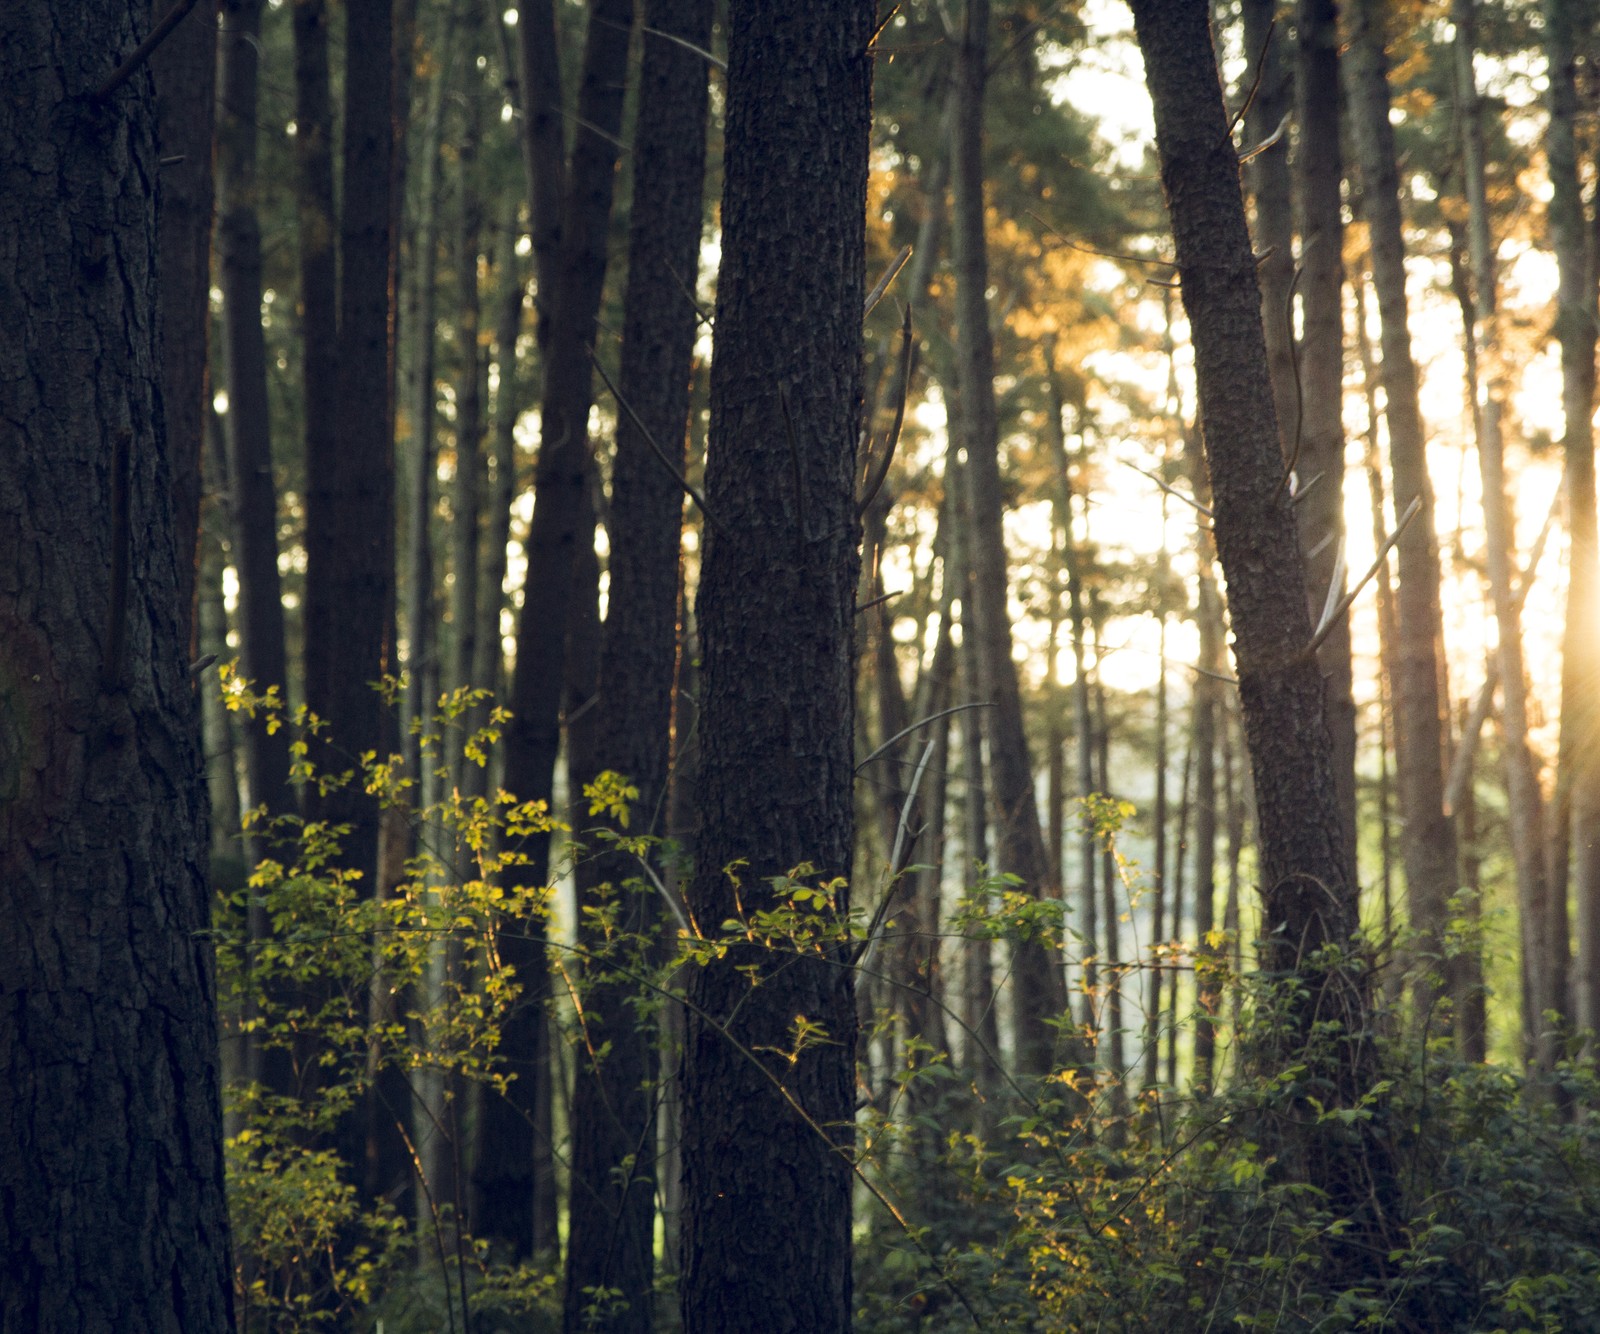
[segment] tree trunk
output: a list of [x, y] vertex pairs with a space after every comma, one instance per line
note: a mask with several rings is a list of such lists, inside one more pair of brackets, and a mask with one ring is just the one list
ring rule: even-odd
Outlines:
[[[773, 904], [768, 880], [808, 863], [824, 883], [851, 866], [854, 599], [859, 559], [854, 487], [861, 409], [861, 338], [874, 7], [868, 0], [734, 0], [729, 11], [725, 173], [707, 485], [711, 513], [697, 606], [704, 678], [698, 800], [701, 822], [689, 899], [692, 920], [713, 935], [728, 918]], [[818, 955], [783, 956], [736, 939], [727, 953], [690, 973], [684, 1083], [682, 1312], [686, 1330], [844, 1331], [852, 1327], [851, 1218], [855, 1021], [851, 972]], [[847, 911], [847, 890], [839, 888], [836, 911]]]
[[[1600, 570], [1597, 566], [1596, 492], [1593, 421], [1597, 319], [1595, 273], [1590, 254], [1589, 224], [1581, 192], [1576, 129], [1579, 107], [1576, 79], [1576, 15], [1569, 0], [1546, 0], [1544, 7], [1550, 120], [1546, 144], [1552, 195], [1548, 216], [1559, 273], [1557, 333], [1562, 352], [1566, 499], [1570, 546], [1562, 679], [1560, 759], [1555, 837], [1570, 826], [1570, 857], [1577, 916], [1578, 963], [1573, 978], [1573, 1020], [1579, 1031], [1600, 1029], [1600, 604]], [[1552, 894], [1566, 896], [1567, 876], [1552, 876]]]
[[[1377, 0], [1352, 0], [1351, 46], [1347, 60], [1348, 96], [1360, 162], [1362, 214], [1369, 227], [1373, 284], [1381, 321], [1381, 361], [1394, 507], [1398, 515], [1418, 501], [1419, 511], [1397, 540], [1397, 631], [1390, 691], [1395, 720], [1396, 777], [1401, 814], [1401, 857], [1405, 872], [1409, 921], [1423, 956], [1444, 961], [1444, 935], [1451, 897], [1458, 883], [1455, 830], [1444, 808], [1445, 735], [1441, 683], [1444, 679], [1440, 601], [1440, 566], [1415, 364], [1410, 343], [1400, 191], [1385, 56]], [[1435, 988], [1421, 977], [1414, 993], [1419, 1014], [1432, 1010]], [[1464, 987], [1446, 962], [1446, 986], [1460, 1009]]]
[[164, 421], [158, 319], [161, 281], [156, 192], [161, 174], [155, 90], [149, 69], [111, 78], [143, 38], [147, 5], [92, 3], [69, 7], [34, 2], [0, 8], [0, 307], [12, 314], [0, 328], [0, 633], [0, 673], [7, 701], [0, 719], [0, 884], [5, 884], [7, 928], [0, 938], [0, 1329], [225, 1332], [233, 1327], [207, 872], [207, 805], [188, 652], [188, 613], [175, 543], [174, 472]]
[[[220, 49], [219, 101], [221, 109], [217, 146], [218, 272], [223, 295], [222, 349], [230, 411], [225, 416], [232, 486], [231, 509], [235, 566], [239, 581], [239, 627], [242, 671], [259, 693], [275, 687], [286, 700], [288, 686], [284, 622], [278, 565], [277, 510], [271, 442], [262, 307], [262, 264], [256, 167], [259, 50], [263, 0], [227, 0]], [[260, 710], [244, 724], [249, 809], [265, 806], [274, 816], [291, 813], [289, 733]]]
[[429, 715], [438, 696], [437, 616], [432, 539], [437, 463], [435, 447], [437, 400], [436, 367], [437, 281], [441, 182], [440, 159], [446, 99], [455, 53], [454, 28], [443, 34], [428, 87], [420, 143], [415, 154], [420, 163], [417, 216], [412, 234], [413, 265], [408, 316], [410, 345], [408, 403], [410, 493], [407, 497], [407, 554], [405, 587], [407, 768], [418, 784], [417, 803], [426, 808], [434, 795], [434, 772], [424, 773], [421, 733], [411, 729], [420, 722], [429, 731]]
[[[512, 720], [506, 734], [506, 786], [521, 801], [550, 801], [560, 738], [566, 650], [577, 546], [594, 541], [594, 517], [587, 496], [592, 468], [586, 429], [592, 398], [591, 356], [607, 264], [607, 242], [633, 9], [632, 0], [594, 0], [590, 13], [579, 90], [576, 135], [563, 203], [558, 257], [546, 272], [540, 228], [547, 209], [548, 163], [530, 184], [540, 278], [540, 319], [546, 356], [534, 518], [526, 544], [527, 566], [511, 697]], [[547, 988], [542, 917], [510, 923], [498, 947], [523, 989], [524, 1005], [502, 1034], [501, 1056], [518, 1077], [506, 1098], [485, 1098], [476, 1179], [481, 1207], [475, 1216], [479, 1230], [507, 1241], [519, 1258], [554, 1246], [555, 1236], [535, 1232], [535, 1217], [550, 1218], [549, 1201], [535, 1202], [534, 1159], [548, 1152], [532, 1132], [539, 1101], [548, 1097], [548, 1056], [544, 1044], [543, 1003]], [[548, 870], [548, 836], [531, 838], [524, 873], [529, 884], [542, 884]], [[524, 61], [525, 94], [530, 108], [545, 106], [549, 90], [529, 77]], [[554, 296], [546, 315], [547, 280]]]
[[[1019, 876], [1025, 893], [1041, 899], [1060, 897], [1059, 873], [1050, 868], [1040, 827], [1012, 644], [994, 387], [994, 352], [987, 295], [988, 271], [984, 216], [983, 109], [988, 52], [989, 0], [969, 0], [957, 64], [957, 110], [954, 123], [952, 243], [957, 280], [957, 348], [968, 461], [965, 474], [971, 511], [969, 553], [974, 580], [974, 618], [983, 693], [992, 706], [983, 723], [989, 739], [993, 800], [998, 821], [997, 870]], [[1068, 1007], [1058, 942], [1048, 936], [1015, 942], [1013, 951], [1016, 1064], [1027, 1074], [1044, 1075], [1054, 1068], [1057, 1042], [1055, 1022]]]
[[1284, 121], [1294, 113], [1293, 72], [1282, 59], [1286, 35], [1281, 24], [1274, 28], [1275, 0], [1242, 0], [1243, 39], [1250, 62], [1245, 81], [1255, 89], [1245, 113], [1244, 137], [1253, 148], [1283, 130], [1282, 137], [1252, 158], [1245, 170], [1254, 212], [1253, 243], [1260, 260], [1258, 270], [1262, 295], [1262, 317], [1279, 425], [1289, 438], [1282, 442], [1286, 459], [1293, 444], [1298, 402], [1291, 303], [1295, 280], [1293, 202], [1289, 152], [1290, 135]]
[[[1298, 140], [1294, 165], [1300, 217], [1300, 295], [1303, 330], [1299, 355], [1300, 411], [1289, 452], [1300, 486], [1313, 488], [1297, 504], [1311, 615], [1318, 617], [1337, 579], [1336, 597], [1345, 591], [1338, 564], [1345, 552], [1343, 382], [1343, 243], [1339, 89], [1339, 35], [1335, 0], [1298, 0], [1296, 90]], [[1317, 655], [1325, 680], [1325, 713], [1334, 749], [1334, 771], [1348, 867], [1356, 878], [1356, 725], [1348, 613], [1337, 616]]]
[[[1348, 861], [1333, 775], [1333, 750], [1323, 715], [1323, 688], [1312, 648], [1303, 565], [1283, 469], [1260, 315], [1260, 296], [1205, 9], [1182, 0], [1133, 0], [1134, 16], [1154, 107], [1162, 176], [1172, 220], [1183, 299], [1192, 325], [1206, 459], [1212, 489], [1215, 538], [1228, 587], [1236, 670], [1258, 801], [1265, 968], [1270, 974], [1293, 979], [1285, 1022], [1256, 1054], [1268, 1069], [1289, 1054], [1310, 1062], [1321, 1106], [1350, 1107], [1365, 1095], [1376, 1063], [1369, 1032], [1370, 983], [1358, 936], [1358, 892]], [[1368, 1263], [1367, 1243], [1382, 1239], [1396, 1184], [1381, 1136], [1361, 1126], [1346, 1130], [1324, 1122], [1308, 1098], [1294, 1124], [1280, 1128], [1290, 1172], [1326, 1191], [1331, 1208], [1353, 1220], [1350, 1239], [1332, 1244], [1340, 1268]]]
[[1502, 423], [1509, 387], [1500, 357], [1496, 262], [1489, 224], [1483, 147], [1474, 69], [1475, 0], [1453, 0], [1455, 73], [1464, 160], [1475, 309], [1473, 335], [1479, 367], [1476, 421], [1486, 535], [1486, 560], [1499, 633], [1498, 660], [1502, 694], [1502, 721], [1510, 831], [1517, 878], [1523, 947], [1523, 1038], [1529, 1070], [1548, 1074], [1556, 1059], [1556, 1035], [1550, 1031], [1545, 1015], [1566, 1012], [1565, 981], [1567, 949], [1564, 896], [1558, 910], [1547, 877], [1544, 799], [1528, 737], [1526, 686], [1519, 610], [1512, 577], [1513, 521], [1505, 487]]
[[[638, 791], [628, 833], [663, 835], [676, 652], [683, 493], [650, 448], [653, 439], [682, 472], [697, 316], [678, 286], [694, 289], [702, 230], [708, 67], [693, 48], [708, 48], [711, 38], [712, 0], [648, 0], [634, 149], [634, 174], [619, 390], [629, 409], [618, 411], [617, 452], [612, 472], [608, 611], [603, 630], [593, 770], [611, 770], [630, 779]], [[586, 962], [584, 1020], [590, 1044], [607, 1046], [603, 1057], [579, 1061], [572, 1115], [572, 1167], [564, 1319], [566, 1330], [646, 1331], [653, 1327], [655, 1140], [659, 1033], [637, 1008], [638, 984], [610, 971], [628, 964], [631, 946], [620, 957]], [[578, 871], [586, 901], [599, 908], [615, 902], [619, 929], [652, 938], [664, 917], [653, 893], [625, 887], [638, 870], [629, 857], [613, 853], [593, 856]], [[586, 922], [579, 939], [585, 950], [605, 951], [604, 934]], [[603, 1289], [616, 1297], [597, 1304], [604, 1315], [588, 1320], [589, 1294]], [[574, 774], [574, 788], [595, 774]]]

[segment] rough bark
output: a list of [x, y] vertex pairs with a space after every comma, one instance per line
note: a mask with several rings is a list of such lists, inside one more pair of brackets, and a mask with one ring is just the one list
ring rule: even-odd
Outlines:
[[12, 3], [0, 15], [0, 308], [12, 313], [0, 331], [0, 793], [0, 1116], [0, 1330], [229, 1331], [232, 1318], [207, 870], [207, 807], [180, 579], [159, 350], [156, 97], [149, 69], [140, 69], [104, 97], [97, 91], [144, 37], [147, 5]]
[[[702, 230], [708, 67], [691, 48], [710, 45], [711, 0], [648, 0], [634, 149], [634, 173], [619, 388], [632, 413], [619, 411], [611, 494], [608, 611], [602, 634], [594, 766], [628, 776], [639, 791], [629, 832], [663, 834], [675, 671], [683, 494], [651, 449], [652, 439], [683, 469], [696, 319], [678, 284], [694, 289]], [[604, 1058], [580, 1065], [574, 1090], [571, 1193], [564, 1321], [567, 1330], [649, 1331], [653, 1326], [655, 1148], [658, 1033], [633, 1003], [639, 988], [599, 963], [584, 1002], [589, 1042], [609, 1045]], [[597, 898], [602, 884], [621, 897], [619, 926], [648, 937], [659, 930], [663, 914], [654, 893], [624, 887], [639, 871], [626, 856], [609, 855], [580, 868], [581, 884]], [[621, 1299], [600, 1304], [604, 1317], [585, 1319], [586, 1292], [604, 1288]], [[605, 940], [591, 924], [579, 939], [588, 948], [604, 950]]]
[[[808, 862], [821, 880], [847, 874], [851, 863], [854, 599], [859, 561], [854, 489], [861, 410], [861, 335], [874, 7], [868, 0], [735, 0], [729, 10], [725, 170], [707, 484], [711, 512], [698, 601], [703, 677], [696, 856], [689, 900], [694, 922], [714, 934], [728, 918], [772, 904], [769, 880]], [[688, 1330], [847, 1331], [851, 1326], [851, 1210], [855, 1029], [852, 974], [826, 954], [785, 955], [740, 942], [690, 975], [684, 1082], [682, 1312]], [[790, 1062], [799, 1017], [820, 1028]]]
[[[1308, 579], [1307, 595], [1313, 619], [1320, 616], [1344, 554], [1343, 289], [1342, 169], [1339, 92], [1339, 35], [1335, 0], [1300, 0], [1297, 9], [1295, 86], [1298, 129], [1294, 168], [1300, 234], [1298, 291], [1302, 317], [1298, 364], [1300, 410], [1289, 449], [1300, 486], [1312, 488], [1296, 505]], [[1345, 840], [1345, 859], [1356, 876], [1356, 725], [1348, 613], [1338, 616], [1317, 654], [1325, 679], [1325, 712], [1334, 750], [1334, 773]], [[1335, 596], [1343, 596], [1344, 580], [1340, 576]]]
[[[506, 785], [522, 801], [550, 800], [561, 732], [560, 719], [575, 558], [580, 542], [593, 543], [593, 512], [586, 495], [592, 468], [586, 433], [593, 388], [590, 359], [607, 265], [607, 237], [621, 124], [627, 53], [633, 18], [633, 0], [595, 0], [590, 13], [578, 94], [577, 129], [562, 207], [558, 258], [550, 275], [538, 245], [547, 210], [547, 175], [536, 175], [530, 184], [546, 358], [533, 522], [526, 546], [528, 564], [511, 695], [512, 720], [506, 733]], [[479, 1228], [506, 1240], [519, 1257], [555, 1243], [552, 1235], [535, 1236], [534, 1115], [547, 1075], [542, 1006], [547, 987], [542, 919], [514, 923], [500, 941], [501, 956], [521, 982], [526, 1003], [503, 1033], [501, 1052], [507, 1067], [519, 1075], [508, 1097], [485, 1100], [475, 1184], [481, 1205], [476, 1217]], [[548, 865], [548, 839], [534, 839], [526, 872], [530, 883], [542, 883]], [[524, 64], [527, 105], [538, 107], [547, 96]], [[553, 285], [553, 299], [547, 313], [542, 303]]]
[[[996, 869], [1019, 876], [1025, 892], [1039, 898], [1060, 897], [1059, 872], [1050, 868], [1039, 819], [1012, 645], [994, 384], [994, 350], [987, 296], [988, 272], [984, 214], [983, 107], [988, 54], [989, 0], [968, 0], [957, 65], [957, 103], [954, 121], [952, 246], [957, 277], [957, 349], [968, 460], [965, 472], [970, 510], [969, 554], [974, 581], [973, 627], [978, 637], [982, 688], [988, 703], [984, 724], [990, 743], [991, 791], [997, 818]], [[1029, 1074], [1046, 1074], [1054, 1067], [1057, 1043], [1054, 1023], [1068, 1007], [1058, 945], [1045, 937], [1017, 941], [1013, 946], [1015, 1045], [1018, 1067]]]
[[[1381, 322], [1380, 347], [1393, 500], [1397, 515], [1418, 501], [1420, 510], [1397, 540], [1396, 640], [1390, 690], [1395, 719], [1396, 782], [1402, 817], [1400, 840], [1410, 922], [1423, 954], [1443, 961], [1445, 927], [1458, 872], [1455, 829], [1444, 807], [1445, 740], [1439, 556], [1415, 361], [1411, 352], [1400, 192], [1386, 62], [1377, 0], [1351, 0], [1351, 46], [1345, 64], [1361, 175], [1361, 209], [1369, 230], [1373, 284]], [[1437, 991], [1422, 977], [1415, 992], [1418, 1010], [1426, 1014]], [[1447, 989], [1460, 994], [1463, 985], [1447, 973]]]
[[[203, 466], [210, 402], [207, 354], [213, 201], [213, 142], [218, 8], [217, 0], [197, 4], [151, 55], [162, 158], [160, 227], [163, 394], [173, 477], [181, 604], [186, 610], [185, 641], [198, 658], [197, 594]], [[167, 13], [169, 0], [153, 0], [152, 19]]]
[[[1260, 1037], [1256, 1060], [1272, 1069], [1289, 1051], [1305, 1063], [1321, 1106], [1349, 1106], [1365, 1094], [1375, 1066], [1368, 1029], [1370, 983], [1358, 938], [1357, 889], [1347, 858], [1332, 769], [1332, 746], [1323, 716], [1323, 685], [1311, 647], [1303, 565], [1283, 469], [1260, 315], [1260, 299], [1240, 192], [1238, 163], [1221, 97], [1206, 10], [1185, 0], [1133, 0], [1135, 23], [1154, 107], [1163, 182], [1172, 222], [1183, 300], [1192, 325], [1205, 454], [1213, 498], [1214, 533], [1227, 587], [1241, 704], [1257, 794], [1263, 924], [1262, 960], [1268, 974], [1293, 979], [1282, 1025]], [[1293, 1124], [1278, 1127], [1289, 1170], [1325, 1190], [1333, 1208], [1352, 1219], [1352, 1239], [1330, 1243], [1340, 1267], [1368, 1263], [1368, 1243], [1381, 1236], [1396, 1186], [1382, 1138], [1360, 1127], [1346, 1131], [1323, 1124], [1308, 1100]]]

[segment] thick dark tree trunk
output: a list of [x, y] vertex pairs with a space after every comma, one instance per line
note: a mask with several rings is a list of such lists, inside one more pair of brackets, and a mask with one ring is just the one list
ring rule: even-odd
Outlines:
[[[274, 687], [286, 694], [288, 687], [284, 621], [278, 564], [277, 513], [269, 418], [264, 335], [261, 319], [262, 285], [261, 233], [257, 213], [257, 123], [260, 32], [264, 0], [229, 0], [224, 7], [219, 87], [220, 117], [217, 151], [218, 271], [223, 297], [222, 349], [229, 409], [225, 418], [232, 488], [231, 507], [234, 562], [240, 585], [239, 616], [241, 671], [259, 693]], [[251, 809], [266, 806], [274, 816], [291, 813], [289, 731], [283, 727], [269, 730], [269, 715], [260, 711], [245, 721], [247, 800]]]
[[[531, 184], [542, 337], [546, 358], [533, 522], [526, 546], [528, 563], [511, 694], [513, 718], [506, 735], [506, 787], [522, 801], [550, 800], [560, 739], [566, 648], [577, 546], [594, 541], [594, 515], [586, 493], [592, 473], [586, 426], [592, 399], [591, 355], [607, 264], [607, 244], [633, 8], [632, 0], [594, 0], [590, 13], [578, 97], [576, 135], [563, 203], [556, 259], [540, 248], [547, 223], [549, 172], [559, 165], [540, 160]], [[512, 923], [500, 941], [501, 959], [515, 971], [525, 1001], [502, 1035], [501, 1057], [518, 1077], [506, 1098], [485, 1098], [475, 1176], [480, 1231], [508, 1242], [517, 1256], [553, 1247], [557, 1238], [535, 1219], [554, 1219], [548, 1201], [535, 1202], [535, 1123], [540, 1101], [549, 1095], [543, 1004], [547, 989], [543, 919]], [[527, 882], [538, 885], [548, 870], [548, 839], [536, 836], [528, 848]], [[526, 73], [525, 94], [530, 109], [549, 105], [550, 88]], [[543, 122], [530, 112], [530, 129]]]
[[[1381, 361], [1394, 507], [1398, 515], [1419, 501], [1419, 512], [1397, 540], [1397, 636], [1390, 687], [1395, 717], [1397, 786], [1401, 810], [1401, 857], [1405, 870], [1410, 923], [1424, 955], [1442, 960], [1449, 901], [1457, 885], [1456, 835], [1444, 806], [1445, 726], [1440, 684], [1443, 678], [1439, 557], [1418, 392], [1418, 378], [1410, 342], [1399, 178], [1390, 108], [1387, 67], [1377, 0], [1353, 0], [1351, 43], [1346, 62], [1350, 110], [1360, 161], [1363, 216], [1369, 227], [1373, 281], [1381, 322]], [[1436, 989], [1420, 978], [1416, 994], [1419, 1011], [1429, 1012]], [[1466, 1003], [1462, 985], [1452, 974], [1446, 975], [1458, 1009]]]
[[[1025, 892], [1039, 898], [1060, 897], [1059, 871], [1050, 868], [1041, 831], [1012, 644], [994, 387], [994, 351], [987, 296], [988, 274], [984, 213], [983, 108], [988, 52], [989, 0], [968, 0], [957, 67], [957, 100], [954, 124], [952, 245], [957, 276], [958, 362], [968, 458], [965, 473], [970, 509], [968, 552], [974, 583], [973, 629], [978, 637], [982, 690], [992, 709], [985, 711], [984, 726], [990, 742], [991, 792], [997, 817], [996, 869], [1019, 876]], [[1046, 1074], [1054, 1067], [1057, 1042], [1056, 1022], [1068, 1007], [1058, 944], [1038, 937], [1014, 944], [1016, 1060], [1023, 1072]]]
[[[1284, 476], [1260, 315], [1260, 298], [1239, 185], [1239, 168], [1217, 79], [1206, 8], [1189, 0], [1132, 0], [1154, 108], [1163, 181], [1171, 216], [1183, 297], [1193, 330], [1205, 453], [1213, 496], [1214, 534], [1227, 584], [1239, 691], [1257, 793], [1265, 969], [1291, 981], [1284, 1025], [1262, 1038], [1257, 1060], [1272, 1067], [1289, 1053], [1308, 1063], [1308, 1093], [1324, 1106], [1351, 1106], [1367, 1093], [1375, 1062], [1369, 1031], [1370, 981], [1358, 936], [1358, 888], [1348, 865], [1332, 767], [1333, 750], [1323, 715], [1323, 686], [1314, 653], [1295, 518]], [[1281, 1129], [1289, 1169], [1327, 1192], [1332, 1208], [1354, 1219], [1353, 1239], [1334, 1246], [1341, 1267], [1367, 1262], [1367, 1242], [1381, 1240], [1395, 1185], [1382, 1137], [1359, 1127], [1348, 1134], [1327, 1126], [1306, 1101], [1298, 1127]]]
[[[163, 395], [173, 475], [180, 600], [185, 610], [185, 641], [198, 658], [196, 582], [200, 560], [201, 477], [210, 405], [207, 355], [213, 196], [213, 136], [217, 39], [218, 0], [196, 4], [151, 57], [162, 158], [160, 228]], [[168, 13], [170, 0], [153, 0], [152, 19]]]
[[[854, 479], [861, 410], [861, 327], [874, 11], [871, 0], [734, 0], [729, 11], [725, 178], [707, 485], [711, 513], [698, 602], [703, 671], [698, 800], [701, 822], [689, 901], [698, 930], [715, 935], [728, 918], [772, 904], [769, 879], [809, 863], [813, 882], [847, 874], [851, 863], [854, 603], [858, 563]], [[851, 1210], [855, 1029], [852, 975], [832, 953], [785, 955], [740, 942], [690, 976], [684, 1083], [682, 1310], [686, 1330], [844, 1331], [852, 1327]]]
[[[690, 382], [697, 318], [679, 287], [694, 289], [702, 230], [708, 67], [692, 47], [706, 48], [711, 41], [712, 0], [649, 0], [634, 145], [634, 174], [619, 390], [628, 408], [619, 410], [616, 460], [612, 471], [608, 610], [602, 641], [593, 766], [629, 777], [638, 790], [629, 832], [663, 834], [677, 637], [683, 491], [653, 454], [652, 440], [683, 470]], [[579, 1063], [573, 1102], [572, 1168], [564, 1322], [567, 1330], [647, 1331], [653, 1327], [655, 1147], [658, 1033], [639, 1016], [636, 982], [607, 972], [627, 962], [616, 958], [584, 969], [593, 979], [584, 1006], [590, 1044], [609, 1048], [601, 1061]], [[579, 870], [585, 891], [621, 895], [619, 924], [625, 929], [651, 936], [663, 918], [656, 896], [623, 887], [639, 870], [625, 855], [598, 856]], [[616, 1291], [621, 1301], [600, 1303], [605, 1316], [587, 1321], [588, 1290]], [[586, 949], [604, 950], [604, 934], [589, 928], [581, 938]], [[575, 786], [593, 774], [574, 774]]]
[[228, 1332], [232, 1325], [207, 867], [206, 798], [188, 653], [188, 613], [175, 544], [173, 481], [162, 402], [156, 95], [148, 68], [101, 91], [144, 36], [147, 5], [28, 3], [0, 8], [0, 308], [13, 315], [0, 325], [0, 672], [0, 872], [6, 925], [0, 945], [0, 1329]]

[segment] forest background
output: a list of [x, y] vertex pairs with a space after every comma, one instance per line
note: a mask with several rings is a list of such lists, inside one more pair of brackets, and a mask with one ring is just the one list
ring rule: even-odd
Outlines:
[[[211, 1220], [228, 1309], [183, 1327], [444, 1329], [1586, 1328], [1600, 1316], [1594, 1031], [1600, 1016], [1600, 616], [1592, 426], [1600, 271], [1600, 14], [1580, 0], [1420, 3], [1115, 3], [715, 5], [709, 0], [179, 0], [158, 42], [90, 81], [95, 106], [133, 97], [158, 124], [165, 474], [108, 431], [99, 517], [112, 629], [94, 677], [111, 694], [130, 672], [117, 620], [144, 538], [128, 512], [157, 480], [177, 499], [172, 602], [202, 714], [223, 1097], [228, 1220]], [[31, 1257], [36, 1319], [71, 1267]], [[34, 1070], [20, 1022], [0, 1069]]]

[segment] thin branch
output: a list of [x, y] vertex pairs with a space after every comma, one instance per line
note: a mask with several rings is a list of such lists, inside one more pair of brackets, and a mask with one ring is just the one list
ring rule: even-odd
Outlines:
[[902, 328], [902, 347], [900, 385], [894, 421], [886, 442], [883, 456], [856, 507], [857, 518], [865, 515], [883, 486], [892, 463], [903, 424], [916, 357], [916, 344], [913, 336], [911, 307], [907, 305]]
[[867, 318], [881, 300], [894, 279], [904, 267], [912, 253], [912, 245], [906, 244], [891, 261], [877, 283], [865, 298], [863, 314], [863, 319]]
[[1128, 467], [1144, 476], [1155, 484], [1164, 492], [1190, 506], [1208, 520], [1213, 520], [1212, 511], [1191, 496], [1170, 486], [1156, 474], [1125, 460], [1120, 460]]
[[727, 63], [710, 52], [679, 36], [648, 26], [641, 26], [641, 32], [658, 37], [682, 47], [698, 55], [724, 74], [728, 71]]
[[905, 852], [911, 814], [919, 786], [935, 748], [935, 738], [930, 738], [926, 743], [901, 807], [894, 844], [890, 857], [888, 882], [884, 892], [870, 919], [865, 935], [856, 948], [850, 961], [854, 965], [864, 965], [870, 960], [872, 952], [880, 936], [904, 869], [902, 858]]
[[617, 403], [635, 425], [656, 457], [688, 496], [692, 499], [712, 528], [726, 536], [726, 531], [715, 518], [698, 490], [677, 469], [631, 406], [617, 388], [594, 353], [593, 349], [589, 349], [590, 361]]
[[1258, 93], [1264, 73], [1264, 62], [1276, 29], [1276, 18], [1270, 23], [1255, 63], [1255, 77], [1243, 103], [1231, 119], [1227, 131], [1227, 136], [1230, 140], [1234, 131], [1252, 107]]
[[714, 318], [703, 310], [694, 294], [684, 280], [671, 265], [665, 265], [669, 274], [687, 299], [694, 310], [699, 321], [708, 328], [714, 329]]
[[1252, 148], [1240, 154], [1238, 160], [1241, 166], [1273, 147], [1283, 139], [1291, 122], [1292, 112], [1286, 114], [1272, 133]]
[[1295, 337], [1293, 316], [1295, 292], [1302, 273], [1305, 251], [1320, 238], [1320, 232], [1301, 252], [1301, 263], [1295, 266], [1287, 292], [1284, 315], [1291, 359], [1296, 399], [1296, 421], [1292, 450], [1273, 497], [1274, 504], [1287, 486], [1294, 473], [1302, 449], [1304, 409], [1304, 392], [1300, 374], [1299, 345]]
[[1314, 655], [1337, 621], [1349, 608], [1368, 582], [1374, 577], [1382, 566], [1388, 553], [1420, 510], [1422, 498], [1416, 497], [1411, 502], [1394, 530], [1384, 542], [1370, 568], [1354, 586], [1333, 606], [1325, 610], [1322, 619], [1305, 650], [1306, 657]]
[[855, 771], [858, 775], [866, 766], [890, 750], [898, 741], [915, 731], [944, 717], [967, 710], [994, 706], [993, 702], [985, 701], [974, 701], [949, 708], [930, 715], [902, 729], [855, 765]]
[[92, 94], [92, 100], [99, 102], [107, 98], [139, 69], [171, 32], [194, 8], [196, 0], [178, 0], [173, 8], [162, 18], [134, 51]]
[[1135, 264], [1154, 265], [1170, 268], [1176, 268], [1176, 262], [1095, 248], [1071, 240], [1057, 228], [1037, 213], [1027, 209], [1026, 215], [1032, 218], [1069, 248], [1085, 253]]
[[904, 590], [891, 590], [871, 599], [865, 603], [859, 604], [855, 607], [855, 612], [859, 614], [901, 595]]

